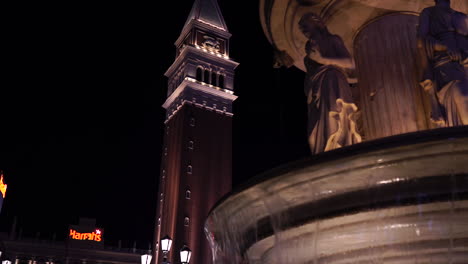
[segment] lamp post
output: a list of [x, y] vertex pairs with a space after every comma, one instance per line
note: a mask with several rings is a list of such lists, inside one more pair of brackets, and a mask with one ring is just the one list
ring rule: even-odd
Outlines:
[[168, 264], [169, 262], [167, 260], [167, 254], [169, 253], [172, 243], [172, 239], [167, 235], [161, 239], [161, 247], [163, 254], [163, 262], [164, 264]]
[[191, 251], [185, 244], [180, 251], [180, 255], [181, 263], [184, 264], [189, 264], [190, 259], [191, 255]]
[[141, 255], [141, 264], [150, 264], [152, 257], [152, 255], [148, 254], [143, 254], [145, 255]]

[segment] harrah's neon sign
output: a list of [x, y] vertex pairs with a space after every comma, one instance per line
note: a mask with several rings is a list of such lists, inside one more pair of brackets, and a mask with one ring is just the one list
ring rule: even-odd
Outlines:
[[80, 233], [73, 229], [70, 229], [69, 237], [76, 240], [89, 240], [98, 242], [102, 241], [102, 237], [101, 239], [102, 234], [101, 230], [97, 229], [94, 232], [90, 233]]

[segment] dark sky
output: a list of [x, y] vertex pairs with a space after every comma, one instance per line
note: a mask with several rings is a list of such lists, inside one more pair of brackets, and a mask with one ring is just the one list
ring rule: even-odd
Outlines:
[[[0, 93], [0, 167], [4, 172], [8, 189], [0, 219], [0, 231], [9, 231], [14, 215], [25, 234], [33, 236], [39, 231], [41, 238], [48, 239], [55, 232], [59, 239], [65, 237], [68, 224], [77, 224], [78, 216], [96, 218], [98, 226], [104, 228], [106, 241], [137, 241], [137, 246], [145, 247], [153, 239], [164, 113], [162, 106], [165, 99], [167, 78], [163, 75], [175, 58], [174, 44], [190, 11], [193, 0], [184, 1], [108, 2], [60, 2], [2, 3], [2, 73]], [[261, 28], [258, 10], [258, 1], [238, 1], [218, 0], [230, 33], [232, 33], [230, 58], [240, 63], [236, 71], [235, 94], [239, 96], [234, 105], [233, 158], [234, 187], [259, 173], [279, 165], [308, 155], [306, 136], [306, 107], [302, 87], [303, 73], [295, 68], [273, 69], [273, 51]]]

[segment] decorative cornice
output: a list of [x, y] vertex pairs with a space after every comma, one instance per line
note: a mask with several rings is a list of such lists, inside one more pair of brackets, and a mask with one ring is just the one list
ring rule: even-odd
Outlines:
[[185, 46], [182, 50], [181, 52], [174, 62], [168, 69], [164, 74], [164, 75], [168, 77], [177, 69], [184, 59], [189, 58], [189, 54], [191, 53], [197, 56], [200, 56], [200, 58], [207, 58], [220, 64], [226, 67], [231, 67], [234, 69], [240, 64], [236, 62], [229, 59], [229, 57], [218, 56], [202, 49], [190, 46]]
[[166, 123], [180, 110], [183, 105], [187, 104], [192, 105], [212, 111], [221, 114], [228, 116], [233, 116], [232, 106], [232, 102], [237, 99], [237, 96], [233, 94], [233, 91], [212, 86], [202, 83], [200, 83], [190, 78], [186, 78], [181, 84], [166, 100], [162, 107], [166, 109]]
[[193, 102], [188, 100], [182, 100], [180, 104], [169, 114], [166, 115], [166, 119], [163, 124], [167, 124], [175, 114], [181, 110], [183, 106], [188, 105], [193, 105], [193, 106], [201, 108], [215, 112], [215, 113], [224, 115], [229, 117], [233, 117], [234, 114], [231, 112], [226, 111], [207, 106], [207, 105], [202, 104]]
[[237, 99], [237, 96], [233, 94], [233, 91], [212, 86], [212, 87], [207, 85], [201, 84], [196, 81], [189, 78], [186, 78], [177, 89], [175, 89], [173, 93], [168, 97], [162, 107], [166, 109], [187, 89], [191, 89], [197, 91], [220, 98], [227, 100], [232, 102]]

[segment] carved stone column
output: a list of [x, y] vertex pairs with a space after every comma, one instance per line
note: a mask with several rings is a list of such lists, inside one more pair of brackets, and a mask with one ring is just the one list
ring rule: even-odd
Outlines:
[[354, 52], [359, 82], [358, 87], [360, 96], [359, 105], [362, 112], [363, 128], [366, 140], [422, 130], [429, 128], [427, 109], [426, 97], [419, 85], [420, 71], [418, 65], [416, 35], [418, 20], [417, 14], [401, 13], [394, 13], [377, 18], [363, 26], [354, 40]]

